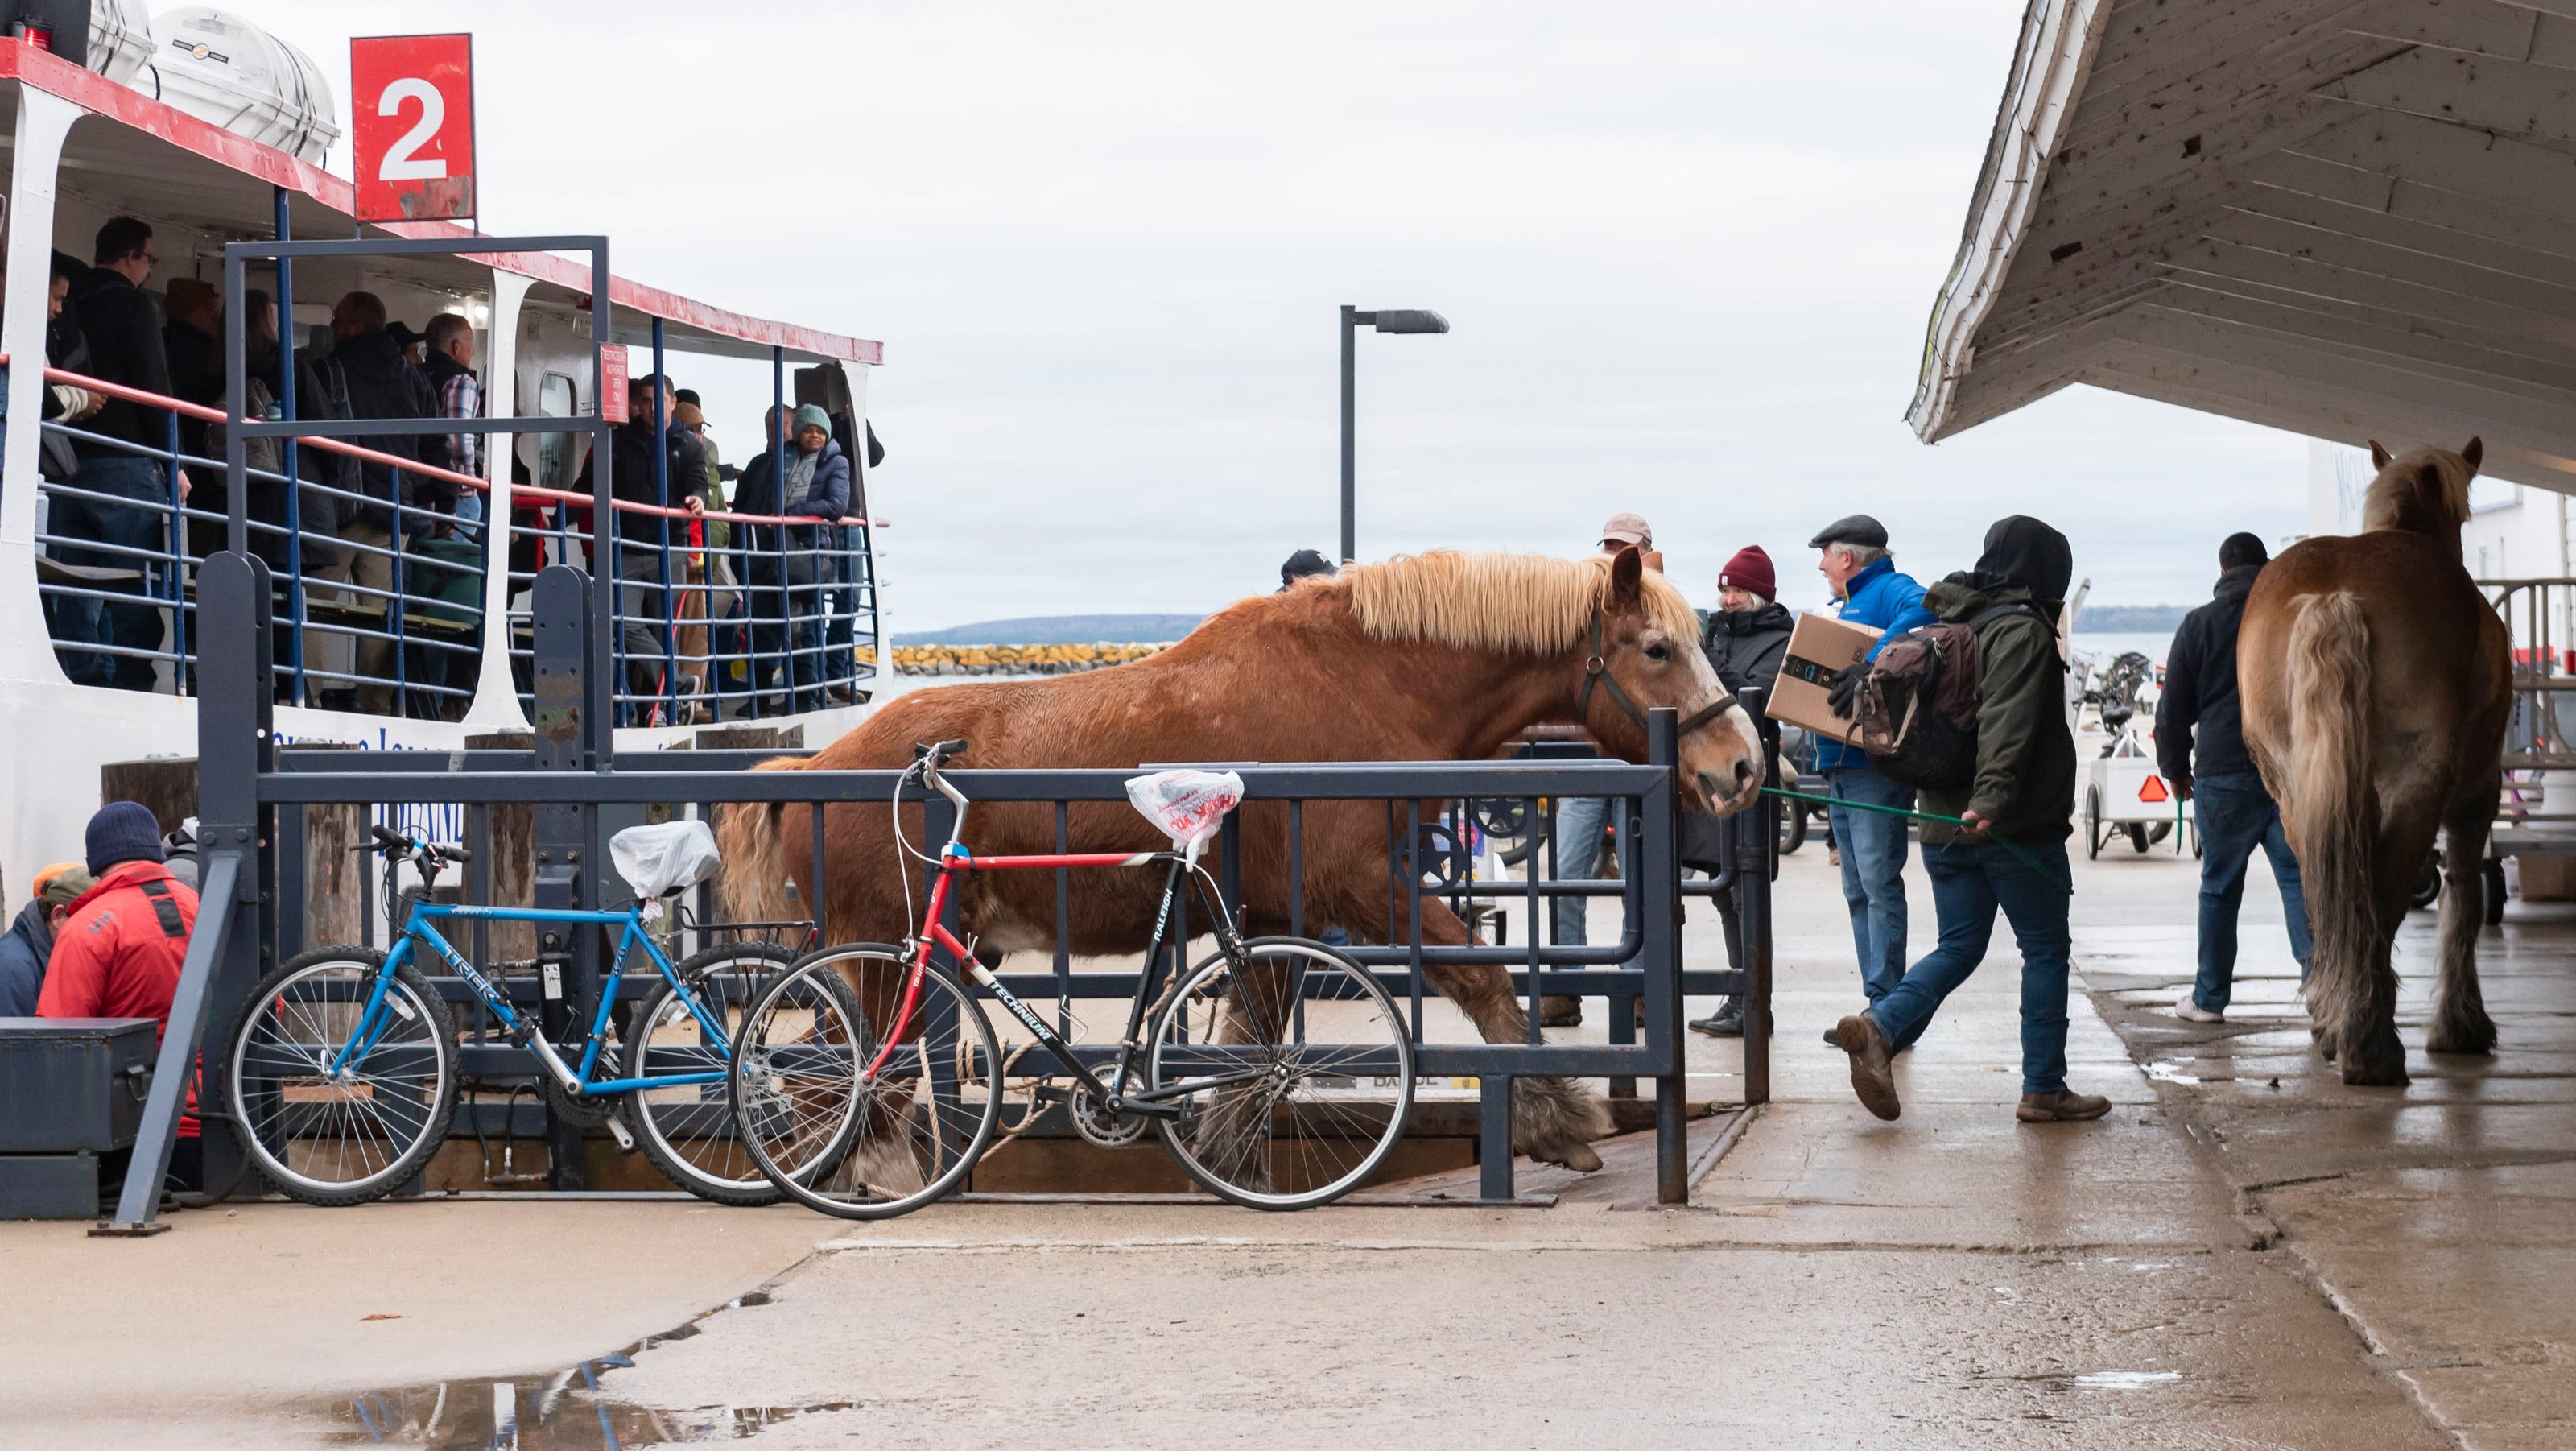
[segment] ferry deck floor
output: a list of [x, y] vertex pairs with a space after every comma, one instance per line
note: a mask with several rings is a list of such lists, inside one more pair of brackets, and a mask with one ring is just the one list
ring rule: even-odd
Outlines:
[[[869, 1227], [687, 1203], [427, 1202], [333, 1212], [270, 1204], [178, 1215], [174, 1231], [143, 1242], [86, 1239], [70, 1224], [0, 1224], [0, 1440], [15, 1448], [349, 1445], [395, 1445], [593, 1447], [748, 1437], [763, 1447], [1186, 1444], [1655, 1447], [2564, 1447], [2576, 1434], [2576, 911], [2519, 905], [2480, 944], [2488, 1001], [2503, 1029], [2494, 1059], [2436, 1062], [2421, 1052], [2431, 914], [2411, 920], [2401, 949], [2410, 1088], [2348, 1090], [2311, 1056], [2269, 882], [2250, 886], [2236, 1009], [2224, 1027], [2191, 1028], [2164, 1012], [2191, 972], [2194, 865], [2163, 850], [2076, 861], [2073, 1081], [2117, 1103], [2096, 1125], [2016, 1125], [2016, 962], [2007, 934], [1899, 1072], [1908, 1110], [1885, 1126], [1860, 1110], [1819, 1030], [1858, 998], [1837, 880], [1814, 844], [1788, 859], [1779, 890], [1777, 1098], [1697, 1182], [1689, 1209], [1657, 1210], [1636, 1154], [1548, 1209], [1338, 1207], [1283, 1217], [1202, 1205], [964, 1203]], [[1694, 1097], [1731, 1097], [1736, 1048], [1693, 1038]], [[1919, 865], [1910, 873], [1916, 952], [1930, 944], [1932, 910]], [[612, 1368], [593, 1361], [685, 1325]], [[1718, 950], [1702, 907], [1691, 950]]]

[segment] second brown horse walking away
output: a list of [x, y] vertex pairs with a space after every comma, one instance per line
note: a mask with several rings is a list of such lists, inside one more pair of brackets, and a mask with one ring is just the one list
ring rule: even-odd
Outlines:
[[2237, 662], [2246, 745], [2281, 808], [2286, 835], [2299, 861], [2315, 948], [2305, 992], [2316, 1040], [2350, 1085], [2407, 1083], [2405, 1054], [2396, 1031], [2392, 938], [2409, 907], [2410, 890], [2440, 831], [2445, 850], [2436, 1001], [2425, 1044], [2432, 1053], [2487, 1054], [2496, 1038], [2476, 977], [2475, 944], [2482, 921], [2483, 857], [2500, 790], [2503, 735], [2511, 701], [2508, 633], [2461, 563], [2459, 538], [2483, 445], [2473, 437], [2458, 454], [2423, 448], [2394, 459], [2375, 442], [2362, 534], [2308, 539], [2264, 568], [2246, 601]]
[[[1670, 705], [1688, 718], [1725, 697], [1698, 644], [1697, 620], [1682, 594], [1629, 550], [1583, 560], [1442, 552], [1359, 566], [1230, 606], [1167, 651], [1128, 665], [1048, 680], [955, 685], [901, 696], [811, 758], [770, 761], [763, 769], [896, 769], [910, 764], [915, 743], [964, 737], [966, 768], [1119, 768], [1151, 762], [1486, 760], [1529, 725], [1579, 722], [1612, 754], [1644, 758], [1643, 708]], [[811, 806], [731, 807], [721, 812], [726, 891], [738, 915], [766, 921], [785, 916], [784, 882], [824, 908], [826, 940], [900, 942], [910, 931], [903, 875], [919, 869], [899, 856], [884, 805], [824, 807], [828, 880], [819, 896], [810, 877]], [[1336, 924], [1357, 941], [1383, 941], [1407, 917], [1403, 890], [1390, 879], [1386, 817], [1378, 802], [1317, 802], [1303, 809], [1304, 919], [1311, 933]], [[1684, 734], [1680, 769], [1691, 801], [1725, 815], [1755, 801], [1763, 765], [1753, 720], [1731, 704]], [[1072, 873], [1067, 947], [1075, 954], [1132, 954], [1147, 943], [1161, 879], [1152, 873]], [[1515, 1146], [1535, 1158], [1589, 1171], [1600, 1164], [1588, 1141], [1609, 1131], [1607, 1111], [1592, 1093], [1566, 1080], [1526, 1078], [1516, 1099]], [[971, 878], [960, 910], [965, 929], [1000, 951], [1052, 949], [1056, 909], [1053, 873], [999, 873]], [[1288, 930], [1287, 804], [1258, 802], [1242, 807], [1242, 887], [1251, 935]], [[1525, 1041], [1529, 1025], [1501, 967], [1433, 966], [1425, 974], [1492, 1041]], [[1052, 805], [993, 803], [975, 810], [969, 843], [981, 854], [1056, 851]], [[1072, 851], [1137, 851], [1162, 847], [1157, 831], [1124, 803], [1069, 807]], [[1466, 944], [1469, 929], [1435, 898], [1424, 898], [1421, 927], [1427, 944]], [[918, 841], [921, 811], [906, 807], [903, 830]]]

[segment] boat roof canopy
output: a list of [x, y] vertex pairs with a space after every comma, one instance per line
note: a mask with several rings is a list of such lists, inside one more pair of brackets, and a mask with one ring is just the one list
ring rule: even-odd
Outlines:
[[[20, 86], [35, 86], [92, 112], [72, 128], [61, 164], [85, 198], [149, 219], [167, 219], [215, 235], [257, 240], [274, 237], [274, 187], [285, 187], [295, 236], [471, 236], [471, 231], [445, 222], [355, 227], [351, 184], [285, 153], [243, 138], [22, 43], [0, 43], [0, 86], [13, 120]], [[613, 341], [649, 346], [652, 320], [664, 319], [666, 346], [679, 351], [768, 360], [779, 347], [795, 362], [881, 363], [882, 344], [732, 312], [618, 277], [612, 279]], [[479, 290], [493, 267], [535, 279], [527, 300], [531, 306], [577, 311], [589, 309], [589, 260], [541, 253], [370, 259], [371, 269], [449, 291]]]
[[2162, 0], [2031, 0], [1957, 259], [1934, 310], [1909, 423], [1931, 443], [2078, 381], [2344, 443], [2459, 443], [2483, 434], [2490, 474], [2576, 493], [2576, 126], [2576, 7], [2484, 0], [2175, 4]]

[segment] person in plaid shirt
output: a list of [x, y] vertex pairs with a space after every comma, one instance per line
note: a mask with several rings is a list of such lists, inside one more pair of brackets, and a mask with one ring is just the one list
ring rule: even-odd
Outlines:
[[[425, 330], [427, 357], [425, 368], [437, 394], [440, 417], [471, 419], [482, 415], [479, 382], [473, 369], [474, 331], [463, 315], [447, 313], [432, 318]], [[431, 461], [454, 472], [482, 478], [480, 435], [460, 432], [429, 446]], [[483, 518], [484, 502], [480, 491], [460, 490], [455, 509], [461, 535], [477, 537], [473, 527]]]

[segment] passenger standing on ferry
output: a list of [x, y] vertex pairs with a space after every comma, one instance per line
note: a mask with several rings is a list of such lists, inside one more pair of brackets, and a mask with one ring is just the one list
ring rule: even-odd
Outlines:
[[[80, 439], [72, 445], [80, 463], [77, 491], [56, 494], [49, 515], [49, 532], [59, 541], [83, 541], [98, 547], [56, 543], [57, 560], [105, 572], [77, 582], [51, 598], [51, 628], [64, 669], [74, 683], [152, 691], [164, 630], [161, 610], [152, 604], [106, 596], [147, 596], [160, 591], [168, 576], [170, 478], [164, 460], [153, 456], [168, 447], [170, 412], [112, 396], [85, 430], [132, 447]], [[167, 397], [173, 389], [157, 308], [142, 288], [158, 262], [150, 226], [133, 217], [117, 217], [102, 226], [95, 239], [94, 262], [70, 289], [89, 351], [89, 375], [106, 382]], [[183, 500], [189, 484], [183, 471], [178, 484]]]
[[[171, 396], [204, 407], [223, 407], [225, 396], [222, 356], [217, 338], [219, 292], [210, 284], [192, 277], [176, 277], [167, 282], [164, 295], [167, 317], [162, 333], [171, 376]], [[190, 507], [220, 514], [227, 509], [224, 474], [218, 469], [208, 469], [196, 476], [197, 487], [191, 492]], [[201, 558], [225, 547], [226, 527], [221, 518], [191, 520], [188, 531], [191, 555]], [[211, 458], [207, 421], [184, 414], [177, 420], [181, 449], [192, 458]]]
[[[1906, 818], [1836, 805], [1829, 809], [1830, 824], [1841, 855], [1841, 873], [1865, 998], [1873, 1004], [1894, 988], [1906, 971], [1907, 907], [1902, 873], [1910, 850]], [[1809, 547], [1821, 550], [1818, 568], [1840, 605], [1840, 620], [1881, 630], [1880, 642], [1931, 620], [1920, 583], [1895, 570], [1884, 525], [1868, 515], [1854, 515], [1835, 521], [1811, 539]], [[1840, 801], [1900, 809], [1912, 809], [1915, 793], [1877, 770], [1859, 747], [1819, 738], [1816, 767], [1828, 781], [1828, 795]], [[1862, 666], [1855, 666], [1845, 677], [1855, 685]], [[1874, 644], [1862, 664], [1878, 652]]]
[[[359, 479], [357, 461], [346, 453], [304, 445], [296, 450], [300, 489], [292, 522], [299, 537], [291, 551], [284, 485], [254, 477], [247, 487], [249, 518], [275, 527], [250, 531], [251, 549], [282, 579], [299, 563], [307, 579], [345, 578], [346, 547], [339, 543], [340, 523], [350, 505], [329, 490], [356, 491]], [[283, 418], [285, 350], [281, 344], [275, 300], [263, 289], [244, 292], [245, 406], [265, 416], [274, 409]], [[343, 418], [321, 375], [309, 359], [298, 353], [294, 359], [298, 419]], [[252, 468], [283, 476], [285, 448], [279, 439], [245, 439], [245, 459]], [[283, 672], [293, 658], [282, 636], [275, 658]]]
[[[57, 250], [52, 253], [48, 298], [49, 316], [46, 346], [48, 366], [87, 376], [89, 365], [87, 348], [70, 295], [74, 284], [87, 267], [74, 256]], [[59, 382], [46, 387], [41, 418], [58, 424], [82, 427], [107, 402], [104, 394]], [[70, 438], [60, 432], [44, 432], [40, 449], [40, 476], [48, 482], [70, 484], [77, 478], [81, 463]]]
[[[359, 587], [351, 605], [372, 618], [356, 648], [357, 706], [374, 714], [394, 710], [392, 654], [391, 626], [393, 555], [401, 546], [401, 535], [421, 529], [421, 516], [398, 514], [397, 505], [453, 512], [453, 489], [391, 463], [359, 460], [359, 491], [375, 502], [356, 504], [339, 531], [348, 555], [338, 576]], [[349, 417], [357, 419], [428, 419], [437, 416], [435, 393], [425, 375], [406, 360], [396, 339], [388, 332], [386, 305], [372, 292], [348, 292], [335, 304], [332, 322], [333, 350], [316, 365], [327, 390], [346, 400]], [[421, 434], [356, 437], [349, 442], [399, 460], [421, 462], [431, 442]]]
[[[657, 699], [663, 694], [664, 634], [670, 618], [661, 592], [663, 517], [652, 512], [618, 510], [609, 531], [619, 543], [617, 563], [620, 585], [617, 635], [626, 660], [623, 688], [631, 695]], [[664, 468], [673, 494], [668, 504], [699, 514], [703, 507], [695, 493], [685, 491], [688, 464], [701, 457], [693, 447], [683, 448], [683, 433], [667, 427], [677, 401], [666, 379], [655, 374], [629, 382], [628, 418], [611, 435], [611, 487], [614, 500], [657, 508], [665, 506], [654, 468], [655, 421], [661, 419], [668, 451]], [[593, 459], [585, 459], [574, 488], [588, 494], [594, 489]], [[619, 713], [630, 724], [650, 716], [651, 706], [628, 702]], [[673, 538], [684, 537], [685, 522], [672, 523]]]
[[[780, 525], [744, 525], [746, 612], [751, 653], [750, 686], [756, 692], [767, 690], [784, 670], [780, 656], [794, 644], [788, 588], [812, 583], [811, 557], [788, 553], [782, 546]], [[781, 514], [776, 463], [782, 451], [793, 451], [782, 434], [789, 417], [787, 410], [774, 406], [765, 413], [764, 446], [745, 463], [737, 479], [733, 497], [735, 510], [744, 514], [773, 515]]]
[[[474, 370], [474, 333], [471, 324], [461, 315], [446, 312], [431, 319], [425, 330], [426, 358], [425, 372], [437, 397], [437, 417], [472, 420], [482, 415], [479, 381]], [[434, 444], [430, 461], [455, 473], [482, 478], [481, 435], [457, 432], [443, 440], [443, 455]], [[460, 534], [469, 539], [480, 538], [476, 527], [485, 516], [482, 492], [457, 486], [451, 496]]]
[[[827, 690], [832, 703], [857, 704], [852, 678], [856, 671], [854, 647], [858, 605], [857, 577], [853, 561], [859, 546], [859, 526], [834, 523], [822, 527], [834, 553], [821, 564], [824, 573], [835, 585], [824, 631]], [[871, 471], [882, 464], [885, 452], [868, 424], [853, 431], [850, 413], [833, 414], [832, 438], [850, 464], [850, 488], [838, 518], [864, 513], [864, 479], [855, 461], [863, 437], [866, 468]]]

